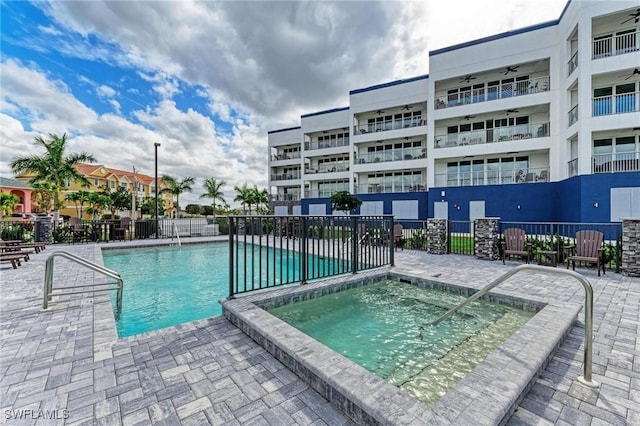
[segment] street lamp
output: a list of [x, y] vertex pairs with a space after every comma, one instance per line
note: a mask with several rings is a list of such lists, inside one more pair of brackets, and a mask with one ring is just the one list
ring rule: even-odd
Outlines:
[[158, 211], [158, 188], [159, 184], [158, 179], [158, 148], [160, 145], [160, 143], [154, 143], [155, 149], [155, 211], [156, 239], [160, 238], [159, 237], [159, 232]]

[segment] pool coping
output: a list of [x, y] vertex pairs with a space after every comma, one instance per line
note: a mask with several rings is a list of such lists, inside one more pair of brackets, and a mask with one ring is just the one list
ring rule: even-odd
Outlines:
[[297, 286], [292, 286], [221, 301], [224, 316], [355, 422], [359, 424], [429, 425], [434, 424], [480, 424], [493, 425], [504, 424], [530, 389], [539, 373], [545, 368], [553, 353], [568, 334], [581, 309], [580, 305], [573, 303], [558, 303], [530, 297], [523, 298], [494, 289], [486, 298], [501, 303], [514, 303], [528, 309], [539, 310], [530, 320], [431, 406], [415, 400], [397, 388], [267, 312], [263, 307], [270, 307], [323, 294], [357, 285], [363, 285], [386, 278], [405, 279], [420, 285], [450, 288], [470, 295], [478, 289], [443, 282], [421, 276], [395, 273], [390, 267]]

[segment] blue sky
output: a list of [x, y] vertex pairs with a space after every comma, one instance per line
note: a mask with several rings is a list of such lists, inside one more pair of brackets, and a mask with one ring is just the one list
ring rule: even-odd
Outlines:
[[90, 152], [106, 166], [153, 174], [153, 145], [159, 142], [159, 173], [182, 178], [189, 175], [197, 178], [193, 193], [184, 195], [185, 202], [199, 202], [203, 180], [212, 177], [228, 182], [224, 190], [228, 202], [236, 196], [233, 187], [245, 183], [263, 188], [267, 185], [267, 131], [299, 125], [300, 115], [347, 105], [349, 90], [428, 73], [428, 51], [558, 18], [566, 2], [562, 0], [517, 0], [506, 2], [496, 0], [403, 1], [280, 2], [150, 1], [36, 1], [0, 1], [2, 59], [0, 63], [0, 176], [12, 177], [8, 164], [14, 157], [37, 152], [32, 142], [35, 136], [68, 133], [70, 152]]

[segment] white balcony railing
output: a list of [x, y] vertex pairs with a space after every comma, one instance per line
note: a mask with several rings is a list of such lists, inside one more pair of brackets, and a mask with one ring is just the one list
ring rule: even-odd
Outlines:
[[593, 116], [599, 116], [617, 114], [631, 112], [636, 112], [640, 111], [640, 92], [633, 93], [626, 93], [622, 94], [597, 97], [593, 98]]
[[392, 178], [387, 180], [382, 180], [376, 183], [367, 183], [356, 185], [355, 189], [357, 193], [361, 194], [366, 193], [387, 193], [410, 192], [426, 191], [426, 183], [422, 181], [406, 181]]
[[408, 160], [426, 158], [426, 148], [418, 147], [413, 147], [409, 148], [395, 149], [383, 151], [368, 152], [359, 154], [355, 160], [355, 164], [364, 164]]
[[548, 137], [550, 124], [549, 122], [535, 123], [479, 130], [451, 134], [439, 135], [435, 135], [435, 148], [453, 147], [464, 145], [469, 145], [525, 139], [535, 138]]
[[596, 154], [592, 155], [592, 173], [631, 172], [640, 171], [640, 151], [629, 152], [610, 154]]
[[401, 118], [382, 121], [375, 121], [377, 122], [359, 124], [354, 126], [354, 134], [363, 134], [375, 132], [381, 132], [406, 128], [421, 126], [426, 125], [426, 123], [420, 115], [402, 119]]
[[339, 137], [335, 139], [326, 140], [322, 141], [314, 140], [310, 142], [305, 142], [305, 150], [313, 150], [331, 148], [349, 146], [349, 139], [348, 135], [343, 137]]
[[273, 194], [272, 196], [272, 200], [275, 201], [295, 201], [300, 200], [300, 194], [298, 193], [281, 193], [279, 194]]
[[350, 170], [348, 161], [343, 161], [341, 162], [333, 162], [329, 163], [321, 164], [315, 167], [311, 167], [305, 170], [305, 174], [313, 174], [317, 173], [319, 174], [323, 173], [346, 172]]
[[276, 161], [292, 159], [297, 159], [301, 157], [301, 153], [299, 151], [295, 152], [291, 152], [285, 153], [273, 154], [271, 155], [271, 159], [272, 161]]
[[459, 171], [455, 173], [448, 173], [436, 174], [435, 178], [436, 182], [436, 186], [446, 186], [450, 187], [467, 186], [475, 186], [505, 184], [533, 183], [540, 182], [549, 182], [549, 167], [542, 168], [533, 168], [505, 170], [497, 169], [495, 170]]
[[277, 174], [271, 175], [271, 181], [291, 180], [296, 179], [300, 179], [301, 175], [300, 171], [291, 171], [287, 173]]
[[570, 177], [577, 176], [579, 172], [578, 167], [578, 158], [575, 158], [568, 162], [568, 177]]
[[465, 91], [456, 92], [455, 94], [441, 93], [436, 96], [435, 109], [441, 109], [463, 105], [471, 104], [532, 94], [549, 91], [550, 86], [549, 81], [549, 76], [545, 76], [526, 80], [512, 82]]
[[612, 35], [608, 37], [600, 37], [593, 41], [593, 54], [592, 58], [595, 59], [631, 53], [640, 50], [640, 45], [638, 44], [639, 38], [639, 31], [616, 35]]
[[571, 109], [568, 114], [568, 122], [569, 126], [573, 125], [574, 124], [578, 121], [579, 116], [578, 115], [578, 105], [574, 105]]

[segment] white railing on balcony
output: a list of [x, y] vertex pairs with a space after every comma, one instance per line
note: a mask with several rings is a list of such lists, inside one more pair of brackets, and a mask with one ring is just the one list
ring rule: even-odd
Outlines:
[[568, 75], [569, 77], [578, 66], [578, 52], [576, 51], [571, 57], [569, 61], [568, 62]]
[[568, 122], [569, 126], [570, 126], [577, 122], [579, 117], [578, 116], [578, 105], [574, 105], [571, 109], [568, 114]]
[[271, 180], [273, 181], [288, 180], [296, 179], [300, 179], [301, 174], [299, 170], [297, 171], [290, 171], [286, 173], [280, 174], [275, 174], [271, 175]]
[[550, 122], [535, 123], [501, 127], [497, 128], [470, 131], [451, 134], [443, 134], [435, 136], [435, 147], [439, 148], [499, 142], [523, 139], [548, 137]]
[[617, 114], [631, 112], [636, 112], [640, 111], [640, 92], [633, 93], [626, 93], [622, 94], [597, 97], [593, 98], [593, 116], [599, 116]]
[[568, 162], [568, 177], [570, 177], [577, 176], [579, 172], [578, 169], [578, 158], [575, 158]]
[[286, 153], [272, 154], [271, 157], [271, 161], [275, 161], [293, 159], [297, 159], [301, 157], [301, 153], [298, 151], [296, 152], [290, 152]]
[[427, 125], [420, 115], [407, 118], [401, 119], [394, 119], [383, 121], [377, 121], [374, 123], [363, 123], [354, 126], [354, 134], [363, 134], [375, 132], [380, 132]]
[[280, 193], [282, 194], [278, 194], [272, 195], [272, 200], [275, 201], [296, 201], [300, 199], [300, 194], [298, 193]]
[[639, 32], [635, 32], [627, 33], [598, 39], [593, 41], [593, 54], [592, 58], [595, 59], [631, 53], [640, 50], [639, 39]]
[[454, 94], [442, 93], [436, 95], [435, 109], [442, 109], [456, 106], [483, 102], [532, 94], [549, 91], [550, 86], [549, 81], [549, 76], [545, 76], [526, 80], [504, 83], [494, 86], [489, 86], [481, 88], [458, 92]]
[[503, 170], [499, 169], [493, 170], [463, 171], [459, 171], [455, 173], [448, 173], [436, 174], [435, 178], [436, 182], [436, 186], [446, 186], [450, 187], [491, 185], [545, 182], [549, 182], [549, 167], [542, 168], [533, 168], [523, 169]]
[[408, 181], [400, 180], [400, 177], [396, 177], [395, 180], [391, 178], [387, 180], [382, 180], [377, 183], [365, 183], [356, 185], [355, 189], [356, 193], [362, 194], [365, 193], [387, 193], [410, 192], [426, 191], [426, 183], [422, 181]]
[[355, 160], [355, 164], [364, 164], [408, 160], [426, 158], [426, 148], [418, 147], [413, 147], [409, 148], [406, 148], [372, 152], [360, 153]]
[[324, 173], [343, 172], [349, 171], [349, 161], [343, 161], [341, 162], [335, 162], [320, 164], [314, 167], [311, 167], [305, 170], [306, 174]]
[[304, 194], [305, 198], [328, 198], [332, 196], [336, 192], [348, 190], [348, 188], [344, 189], [343, 189], [331, 188], [333, 189], [311, 190], [305, 190]]
[[312, 142], [305, 142], [305, 150], [313, 150], [331, 148], [347, 146], [349, 145], [349, 137], [345, 136], [346, 137], [339, 137], [335, 139], [321, 141], [315, 140], [310, 141]]
[[640, 170], [640, 151], [633, 151], [631, 152], [627, 152], [611, 154], [596, 154], [592, 155], [592, 173], [632, 172]]

